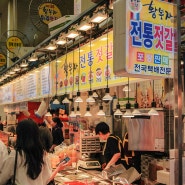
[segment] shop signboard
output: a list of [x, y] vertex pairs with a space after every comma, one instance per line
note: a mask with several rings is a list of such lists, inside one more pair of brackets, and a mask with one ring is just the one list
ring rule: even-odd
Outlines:
[[176, 32], [175, 23], [176, 9], [174, 4], [160, 1], [156, 0], [128, 0], [126, 1], [116, 1], [114, 8], [114, 66], [114, 71], [116, 75], [121, 76], [125, 76], [151, 78], [173, 78], [174, 69], [175, 55], [177, 52]]
[[[65, 92], [69, 93], [78, 90], [78, 82], [80, 83], [79, 86], [80, 91], [86, 91], [90, 89], [90, 79], [91, 81], [91, 89], [98, 89], [106, 87], [108, 78], [108, 85], [110, 86], [123, 85], [128, 83], [128, 78], [116, 76], [113, 71], [113, 31], [111, 31], [107, 34], [103, 35], [99, 38], [95, 39], [91, 42], [91, 50], [90, 47], [90, 42], [80, 47], [80, 54], [78, 48], [71, 52], [51, 62], [51, 63], [39, 68], [39, 70], [31, 72], [17, 81], [14, 82], [13, 89], [13, 102], [27, 101], [32, 99], [36, 99], [41, 97], [45, 97], [49, 94], [56, 95], [56, 84], [57, 86], [57, 94], [64, 94]], [[136, 82], [143, 81], [143, 79], [134, 78], [130, 78], [130, 83]], [[4, 98], [0, 100], [3, 104], [7, 103], [8, 98], [4, 99]], [[67, 62], [67, 75], [64, 66]], [[107, 43], [108, 45], [108, 56], [107, 53]], [[108, 36], [108, 42], [106, 41]], [[107, 66], [107, 61], [108, 63], [108, 69]], [[8, 84], [3, 87], [10, 85]], [[4, 89], [2, 92], [4, 93]]]
[[[90, 42], [80, 47], [80, 52], [79, 48], [74, 51], [68, 53], [67, 56], [65, 55], [52, 62], [52, 84], [55, 88], [56, 80], [57, 78], [57, 90], [58, 94], [64, 94], [67, 90], [67, 92], [76, 91], [78, 90], [78, 82], [80, 83], [79, 88], [81, 91], [90, 89], [90, 79], [91, 81], [91, 89], [99, 89], [107, 86], [107, 78], [109, 86], [111, 86], [127, 84], [127, 78], [119, 77], [115, 76], [113, 72], [113, 33], [111, 30], [108, 34], [106, 34], [96, 39], [91, 42], [91, 50], [90, 47]], [[132, 82], [140, 81], [140, 79], [133, 78], [129, 80]], [[65, 66], [63, 65], [67, 64], [67, 74], [66, 76]], [[107, 35], [108, 37], [108, 56], [107, 53]], [[56, 90], [54, 87], [52, 93], [55, 94]], [[56, 72], [56, 61], [58, 66]], [[108, 67], [106, 66], [108, 61]], [[57, 73], [57, 77], [56, 79], [56, 75]], [[80, 64], [79, 62], [80, 59]]]
[[41, 21], [47, 25], [52, 21], [53, 21], [61, 17], [61, 15], [62, 17], [61, 12], [58, 6], [54, 4], [49, 2], [47, 2], [40, 4], [40, 6], [38, 8], [38, 13]]

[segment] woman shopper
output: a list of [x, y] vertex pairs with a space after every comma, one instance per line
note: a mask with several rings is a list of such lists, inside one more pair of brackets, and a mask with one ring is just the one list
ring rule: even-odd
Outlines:
[[[47, 185], [47, 183], [51, 180], [52, 174], [52, 170], [50, 166], [50, 162], [41, 142], [39, 134], [39, 128], [37, 124], [32, 120], [30, 119], [20, 121], [16, 129], [17, 140], [16, 138], [15, 150], [12, 150], [10, 154], [3, 160], [2, 161], [2, 167], [0, 170], [0, 185], [5, 185], [8, 180], [13, 177], [14, 171], [15, 156], [17, 151], [18, 156], [17, 157], [17, 162], [15, 178], [15, 184], [18, 185]], [[61, 170], [64, 166], [58, 166], [57, 171]]]
[[56, 146], [61, 144], [64, 140], [63, 133], [62, 129], [63, 125], [60, 119], [60, 118], [57, 117], [53, 117], [52, 120], [51, 124], [52, 128], [52, 131], [53, 143], [51, 148], [50, 151], [53, 151]]
[[39, 131], [42, 145], [43, 145], [45, 151], [49, 152], [53, 142], [53, 138], [50, 130], [47, 126], [42, 126], [42, 125], [40, 126], [39, 124]]
[[[6, 158], [6, 157], [8, 154], [8, 149], [6, 145], [0, 140], [0, 157], [1, 161]], [[0, 171], [2, 167], [2, 162], [0, 162]]]
[[4, 185], [13, 175], [14, 173], [15, 153], [18, 152], [16, 171], [15, 180], [15, 184], [18, 185], [34, 185], [38, 184], [45, 185], [51, 175], [51, 169], [49, 164], [49, 160], [47, 160], [47, 156], [44, 151], [41, 142], [39, 135], [39, 129], [37, 124], [33, 121], [29, 119], [19, 122], [16, 131], [17, 138], [16, 139], [15, 150], [12, 150], [11, 152], [3, 162], [1, 171], [0, 172], [0, 185]]

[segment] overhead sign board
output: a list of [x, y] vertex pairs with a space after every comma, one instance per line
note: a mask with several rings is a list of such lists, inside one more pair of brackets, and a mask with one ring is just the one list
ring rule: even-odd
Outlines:
[[162, 78], [173, 78], [174, 69], [175, 55], [177, 53], [177, 49], [175, 21], [175, 5], [171, 3], [162, 2], [157, 0], [122, 0], [115, 2], [114, 11], [114, 32], [113, 30], [114, 38], [114, 73], [118, 76], [130, 76], [134, 77], [155, 78], [157, 77]]
[[0, 67], [1, 67], [5, 65], [6, 65], [6, 56], [5, 55], [0, 53]]
[[14, 49], [23, 47], [23, 43], [21, 39], [19, 37], [15, 36], [12, 36], [8, 38], [6, 42], [6, 46], [8, 50], [9, 51], [13, 53]]
[[48, 25], [50, 22], [56, 20], [62, 16], [61, 13], [61, 12], [57, 5], [54, 4], [49, 2], [45, 2], [47, 3], [42, 3], [38, 8], [38, 13], [41, 21], [46, 24]]
[[[74, 50], [74, 52], [69, 52], [67, 55], [67, 61], [65, 54], [56, 61], [52, 62], [52, 86], [56, 88], [56, 79], [57, 81], [57, 94], [64, 94], [67, 90], [67, 92], [76, 91], [80, 88], [80, 91], [85, 91], [90, 89], [90, 88], [94, 89], [98, 89], [106, 87], [108, 79], [108, 86], [113, 86], [127, 84], [128, 78], [116, 77], [113, 72], [113, 32], [111, 31], [107, 34], [105, 34], [95, 39], [89, 43], [85, 44], [79, 48]], [[129, 81], [136, 82], [140, 79], [133, 78]], [[64, 64], [68, 66], [67, 69], [68, 71], [66, 75]], [[53, 88], [51, 93], [55, 94], [56, 90], [55, 88]], [[57, 72], [56, 69], [56, 63], [57, 65]], [[108, 38], [108, 43], [107, 41]]]

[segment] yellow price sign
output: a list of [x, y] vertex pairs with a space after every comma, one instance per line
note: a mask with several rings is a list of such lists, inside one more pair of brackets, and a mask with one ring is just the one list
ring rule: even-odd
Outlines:
[[23, 46], [23, 42], [22, 41], [19, 37], [15, 36], [12, 36], [8, 38], [6, 42], [7, 49], [11, 52], [15, 52], [14, 51], [15, 48], [19, 48]]
[[62, 17], [60, 9], [54, 4], [52, 3], [45, 3], [41, 4], [38, 8], [38, 13], [41, 21], [46, 24], [48, 25], [51, 22], [58, 19], [58, 18]]
[[6, 63], [6, 56], [0, 53], [0, 67], [4, 66]]

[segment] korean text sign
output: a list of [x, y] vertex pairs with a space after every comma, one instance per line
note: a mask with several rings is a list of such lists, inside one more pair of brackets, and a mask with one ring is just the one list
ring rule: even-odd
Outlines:
[[175, 14], [175, 8], [173, 4], [159, 1], [155, 0], [128, 0], [127, 3], [126, 15], [127, 19], [126, 34], [126, 71], [132, 74], [154, 76], [163, 77], [168, 78], [173, 77], [174, 65], [174, 59], [177, 52], [176, 32], [174, 20]]

